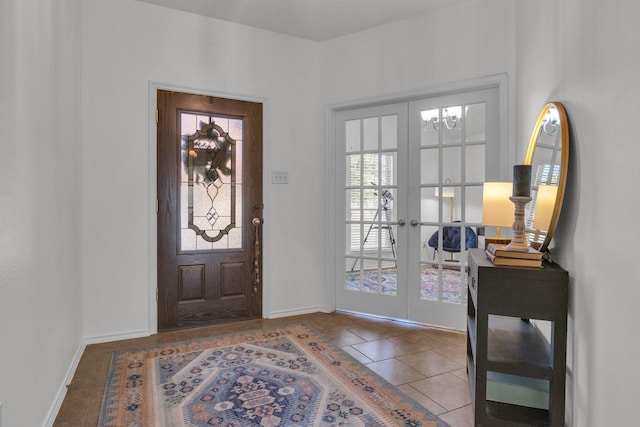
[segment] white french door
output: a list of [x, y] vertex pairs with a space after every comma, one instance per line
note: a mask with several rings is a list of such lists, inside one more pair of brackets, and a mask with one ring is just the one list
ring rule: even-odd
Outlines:
[[407, 228], [405, 224], [407, 205], [406, 199], [408, 131], [407, 103], [402, 103], [340, 112], [336, 114], [336, 140], [339, 151], [336, 172], [338, 185], [337, 210], [339, 214], [337, 240], [341, 246], [336, 252], [337, 275], [336, 308], [400, 318], [407, 318]]
[[336, 158], [337, 180], [336, 238], [339, 246], [336, 252], [336, 308], [404, 319], [462, 330], [466, 327], [467, 253], [469, 247], [484, 246], [478, 230], [481, 226], [482, 182], [499, 179], [500, 161], [498, 90], [494, 88], [373, 107], [336, 112]]
[[418, 322], [462, 330], [466, 327], [467, 269], [467, 250], [472, 247], [484, 247], [483, 237], [478, 235], [482, 219], [482, 185], [485, 180], [497, 180], [500, 168], [499, 117], [497, 89], [488, 89], [459, 94], [412, 101], [409, 107], [409, 129], [410, 140], [408, 196], [411, 226], [408, 235], [408, 318]]

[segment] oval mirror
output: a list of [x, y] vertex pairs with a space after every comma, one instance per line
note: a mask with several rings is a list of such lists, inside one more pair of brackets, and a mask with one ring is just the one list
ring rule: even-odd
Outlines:
[[524, 164], [532, 165], [531, 188], [531, 201], [528, 205], [525, 214], [525, 223], [527, 240], [530, 246], [542, 252], [546, 252], [555, 231], [560, 214], [566, 185], [569, 150], [569, 132], [565, 108], [558, 102], [550, 102], [544, 106], [537, 119], [531, 135]]

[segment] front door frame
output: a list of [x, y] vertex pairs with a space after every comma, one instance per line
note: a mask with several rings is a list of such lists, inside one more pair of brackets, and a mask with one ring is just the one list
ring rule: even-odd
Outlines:
[[337, 197], [343, 197], [336, 190], [337, 181], [336, 174], [336, 141], [335, 137], [336, 115], [339, 111], [369, 107], [377, 105], [411, 101], [431, 97], [448, 95], [464, 91], [497, 88], [498, 92], [499, 112], [500, 123], [499, 128], [499, 135], [501, 148], [500, 173], [501, 179], [509, 180], [509, 165], [514, 164], [516, 157], [516, 143], [509, 144], [508, 141], [515, 141], [515, 99], [514, 90], [509, 91], [510, 82], [506, 73], [462, 81], [437, 85], [424, 89], [383, 97], [345, 103], [328, 105], [326, 109], [327, 113], [327, 174], [327, 208], [326, 212], [327, 224], [326, 256], [327, 262], [327, 280], [325, 288], [325, 305], [328, 312], [336, 310], [336, 301], [335, 280], [337, 269], [344, 267], [336, 263], [335, 259], [337, 227], [342, 225], [340, 220], [342, 213], [336, 211], [339, 205]]
[[[148, 148], [148, 197], [149, 249], [149, 258], [148, 311], [149, 315], [148, 322], [148, 330], [151, 335], [158, 333], [158, 313], [156, 295], [158, 285], [157, 234], [157, 215], [156, 211], [157, 189], [157, 126], [156, 122], [157, 90], [171, 91], [260, 103], [263, 105], [263, 152], [266, 152], [265, 133], [268, 104], [267, 99], [213, 91], [204, 89], [197, 89], [171, 85], [150, 81], [149, 85]], [[265, 189], [267, 165], [268, 161], [263, 155], [263, 184], [262, 191], [264, 208], [263, 213], [263, 218], [268, 218], [268, 201]], [[267, 259], [268, 255], [263, 246], [262, 261], [262, 283], [269, 283], [268, 279], [270, 275]], [[268, 298], [263, 287], [262, 308], [262, 315], [269, 313]], [[263, 226], [262, 233], [262, 240], [265, 241], [270, 237]]]

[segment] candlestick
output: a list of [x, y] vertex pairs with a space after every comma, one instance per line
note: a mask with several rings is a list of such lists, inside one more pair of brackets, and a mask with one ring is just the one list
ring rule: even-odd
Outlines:
[[507, 245], [506, 250], [515, 251], [526, 252], [530, 249], [525, 238], [525, 234], [524, 211], [526, 204], [532, 200], [532, 198], [528, 196], [515, 196], [508, 198], [515, 204], [514, 218], [514, 222], [512, 227], [513, 235], [511, 242]]
[[512, 196], [517, 197], [530, 197], [531, 177], [531, 165], [514, 165], [513, 172], [513, 191]]

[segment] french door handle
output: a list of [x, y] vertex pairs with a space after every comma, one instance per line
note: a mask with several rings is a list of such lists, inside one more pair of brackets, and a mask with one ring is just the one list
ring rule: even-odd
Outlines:
[[399, 219], [398, 221], [398, 225], [400, 226], [404, 226], [406, 225], [406, 221], [402, 219]]
[[410, 225], [415, 227], [416, 226], [419, 224], [419, 221], [418, 221], [414, 219], [413, 219], [410, 221]]

